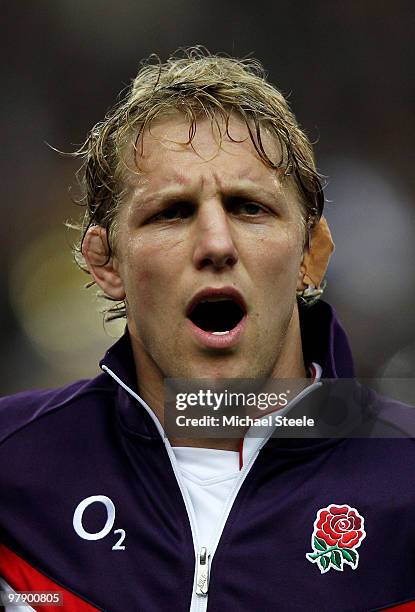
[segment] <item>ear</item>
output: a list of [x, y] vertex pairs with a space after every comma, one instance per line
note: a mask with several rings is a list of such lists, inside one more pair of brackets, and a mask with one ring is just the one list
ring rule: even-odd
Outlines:
[[86, 262], [88, 269], [95, 281], [107, 296], [116, 300], [123, 300], [126, 296], [123, 283], [118, 271], [118, 262], [115, 256], [109, 257], [109, 247], [106, 229], [99, 226], [93, 226], [88, 229], [83, 241], [82, 248], [82, 253]]
[[305, 290], [308, 286], [304, 281], [306, 273], [306, 268], [304, 264], [304, 258], [303, 260], [298, 271], [297, 288], [297, 292], [301, 292]]
[[302, 262], [300, 267], [297, 288], [298, 291], [304, 291], [307, 287], [312, 286], [319, 290], [328, 266], [329, 260], [334, 249], [334, 245], [329, 227], [324, 217], [321, 217], [320, 221], [312, 228], [309, 238], [309, 243], [305, 248]]

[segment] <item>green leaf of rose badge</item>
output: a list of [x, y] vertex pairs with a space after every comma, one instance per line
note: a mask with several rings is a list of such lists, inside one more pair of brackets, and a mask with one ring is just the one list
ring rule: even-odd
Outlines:
[[306, 554], [306, 558], [317, 565], [321, 573], [325, 573], [332, 568], [338, 571], [342, 571], [346, 563], [355, 571], [359, 562], [359, 555], [356, 549], [360, 546], [366, 535], [364, 528], [364, 519], [357, 510], [347, 504], [339, 505], [333, 505], [320, 509], [317, 514], [311, 539], [312, 552]]

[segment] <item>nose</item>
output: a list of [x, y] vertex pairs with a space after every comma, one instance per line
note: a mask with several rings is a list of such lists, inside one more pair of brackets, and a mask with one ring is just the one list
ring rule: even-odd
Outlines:
[[220, 270], [224, 268], [232, 267], [238, 262], [238, 253], [233, 239], [229, 222], [228, 214], [219, 200], [215, 201], [210, 200], [203, 203], [199, 208], [197, 222], [195, 225], [195, 231], [196, 235], [193, 256], [193, 261], [196, 268], [200, 269], [211, 266], [214, 270]]

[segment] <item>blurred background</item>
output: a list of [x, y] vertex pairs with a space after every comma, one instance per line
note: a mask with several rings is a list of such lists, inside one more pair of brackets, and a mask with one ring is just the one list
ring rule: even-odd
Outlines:
[[138, 71], [139, 61], [155, 51], [163, 59], [178, 47], [201, 43], [214, 52], [224, 52], [240, 57], [250, 54], [264, 63], [270, 79], [288, 96], [299, 121], [315, 144], [319, 168], [328, 178], [326, 212], [337, 247], [329, 269], [326, 299], [335, 306], [349, 334], [360, 376], [413, 377], [415, 359], [415, 181], [413, 148], [415, 131], [414, 96], [414, 3], [367, 0], [360, 2], [295, 2], [168, 0], [38, 0], [32, 3], [2, 3], [2, 145], [0, 251], [2, 263], [0, 313], [1, 354], [0, 394], [36, 387], [54, 386], [97, 373], [97, 361], [122, 330], [122, 324], [103, 325], [94, 290], [82, 289], [87, 278], [71, 261], [71, 244], [77, 237], [64, 228], [64, 222], [82, 213], [72, 201], [67, 187], [74, 184], [75, 162], [54, 152], [44, 142], [66, 152], [76, 148]]

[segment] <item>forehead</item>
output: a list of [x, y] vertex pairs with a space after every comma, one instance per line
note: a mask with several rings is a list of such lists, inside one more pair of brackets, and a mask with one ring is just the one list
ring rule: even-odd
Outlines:
[[[217, 180], [225, 184], [230, 181], [245, 179], [260, 183], [266, 183], [269, 188], [281, 189], [282, 173], [267, 166], [260, 158], [251, 139], [246, 123], [236, 115], [231, 115], [227, 124], [220, 116], [214, 118], [206, 117], [198, 118], [194, 132], [190, 138], [191, 121], [181, 113], [177, 112], [166, 118], [153, 120], [150, 126], [145, 129], [136, 142], [124, 150], [124, 164], [123, 181], [128, 190], [152, 185], [155, 189], [170, 182], [185, 186], [195, 180], [214, 174]], [[278, 162], [281, 156], [279, 145], [275, 137], [271, 135], [267, 129], [262, 128], [262, 144], [267, 154], [273, 162]]]

